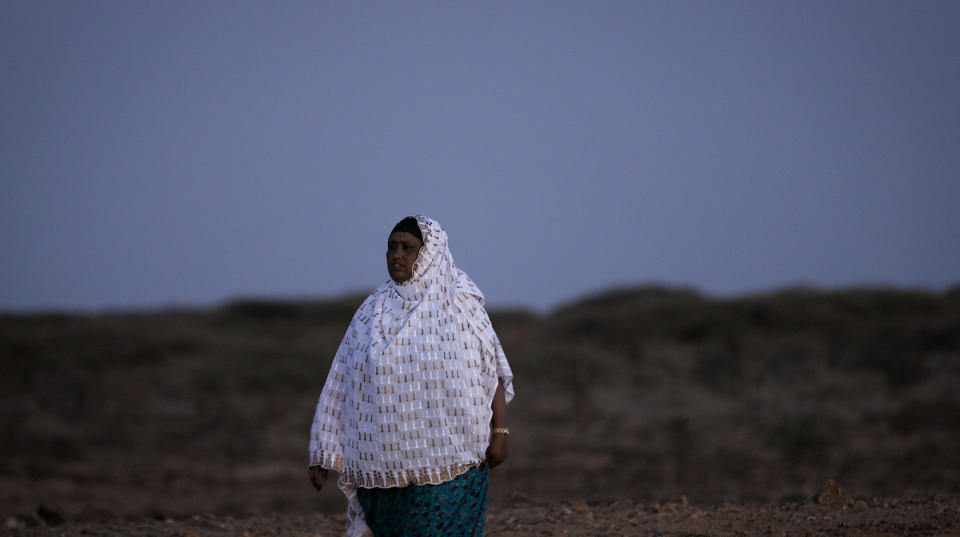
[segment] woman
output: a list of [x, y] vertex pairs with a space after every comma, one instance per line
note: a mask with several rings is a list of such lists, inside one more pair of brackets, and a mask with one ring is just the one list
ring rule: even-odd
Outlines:
[[482, 536], [484, 526], [488, 470], [504, 461], [508, 454], [506, 404], [513, 397], [512, 372], [487, 314], [482, 293], [465, 273], [455, 267], [443, 228], [431, 218], [416, 216], [400, 220], [389, 235], [386, 258], [390, 280], [373, 292], [358, 309], [335, 356], [316, 409], [310, 436], [310, 480], [319, 491], [330, 469], [339, 473], [338, 485], [348, 498], [347, 535], [404, 536]]

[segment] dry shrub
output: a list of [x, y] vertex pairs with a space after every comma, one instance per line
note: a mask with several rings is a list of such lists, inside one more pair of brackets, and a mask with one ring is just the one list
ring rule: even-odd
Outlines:
[[[683, 494], [700, 501], [812, 495], [827, 477], [839, 477], [853, 494], [899, 494], [912, 475], [932, 491], [954, 491], [960, 481], [960, 464], [948, 447], [960, 444], [960, 408], [955, 389], [960, 379], [960, 286], [946, 294], [873, 289], [826, 292], [804, 289], [718, 300], [684, 289], [648, 286], [589, 297], [542, 316], [522, 310], [491, 311], [491, 317], [516, 374], [518, 397], [511, 405], [511, 472], [501, 473], [502, 487], [548, 497], [625, 496], [650, 499]], [[194, 477], [191, 469], [221, 468], [236, 463], [302, 468], [309, 420], [332, 358], [362, 295], [328, 301], [237, 300], [212, 310], [86, 316], [48, 315], [0, 315], [0, 388], [0, 475], [27, 475], [41, 483], [64, 460], [82, 461], [96, 475], [112, 475], [118, 463], [143, 470], [165, 460], [169, 480], [193, 484], [199, 495], [218, 487], [234, 492], [236, 483], [210, 469]], [[275, 489], [258, 488], [258, 498], [288, 498], [303, 494], [282, 479]], [[556, 472], [576, 465], [590, 465], [589, 473]], [[233, 492], [223, 495], [225, 502], [236, 502]]]

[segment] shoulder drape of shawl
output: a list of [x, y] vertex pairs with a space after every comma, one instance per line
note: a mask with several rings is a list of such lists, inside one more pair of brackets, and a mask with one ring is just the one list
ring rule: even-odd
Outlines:
[[453, 265], [444, 230], [432, 219], [417, 216], [425, 240], [414, 266], [414, 277], [404, 284], [386, 283], [370, 295], [355, 313], [332, 363], [328, 377], [317, 404], [310, 437], [310, 464], [338, 471], [345, 482], [358, 487], [389, 487], [413, 484], [437, 484], [451, 479], [482, 461], [489, 443], [491, 406], [498, 380], [502, 378], [508, 402], [513, 396], [512, 372], [485, 310], [483, 295], [467, 275]]

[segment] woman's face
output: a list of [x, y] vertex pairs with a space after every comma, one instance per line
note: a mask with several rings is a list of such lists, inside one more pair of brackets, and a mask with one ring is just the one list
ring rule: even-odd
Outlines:
[[417, 258], [422, 242], [416, 237], [409, 233], [401, 231], [396, 231], [389, 236], [386, 254], [388, 272], [392, 280], [397, 283], [402, 283], [413, 277], [413, 266]]

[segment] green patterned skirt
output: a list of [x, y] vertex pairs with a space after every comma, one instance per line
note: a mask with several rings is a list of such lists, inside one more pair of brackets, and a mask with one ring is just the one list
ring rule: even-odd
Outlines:
[[482, 537], [484, 529], [488, 483], [488, 465], [481, 465], [470, 470], [450, 481], [437, 485], [413, 485], [405, 487], [387, 488], [357, 489], [357, 498], [363, 509], [366, 522], [376, 537]]

